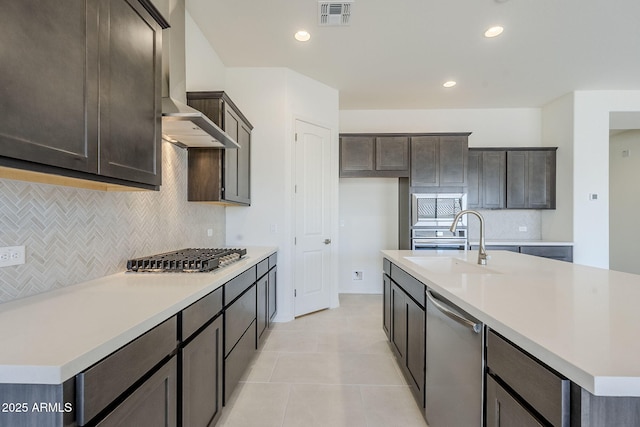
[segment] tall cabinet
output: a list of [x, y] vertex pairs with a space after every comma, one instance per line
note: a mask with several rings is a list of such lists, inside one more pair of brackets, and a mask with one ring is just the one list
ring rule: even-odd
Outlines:
[[187, 100], [189, 105], [201, 111], [235, 140], [240, 145], [240, 149], [190, 148], [188, 155], [188, 201], [209, 202], [237, 205], [250, 205], [251, 199], [250, 177], [251, 155], [251, 134], [253, 127], [224, 91], [215, 92], [187, 92]]

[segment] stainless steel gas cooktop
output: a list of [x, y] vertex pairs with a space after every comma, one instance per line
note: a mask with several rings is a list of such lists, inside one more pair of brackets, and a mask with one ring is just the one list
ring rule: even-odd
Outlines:
[[133, 272], [208, 272], [227, 265], [237, 261], [247, 254], [247, 249], [227, 248], [189, 248], [145, 257], [133, 259], [127, 261], [127, 270]]

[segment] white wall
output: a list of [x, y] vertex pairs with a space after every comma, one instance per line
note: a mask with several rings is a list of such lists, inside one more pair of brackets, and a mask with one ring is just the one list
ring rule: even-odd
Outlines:
[[[573, 222], [575, 248], [574, 253], [574, 262], [608, 269], [609, 260], [609, 113], [640, 111], [640, 91], [577, 91], [574, 95], [574, 157], [573, 161], [574, 173], [574, 186], [573, 201], [574, 209]], [[598, 201], [589, 200], [589, 193], [598, 193]]]
[[[226, 207], [226, 244], [236, 246], [266, 245], [278, 247], [278, 310], [277, 321], [289, 321], [294, 317], [293, 284], [293, 244], [294, 224], [292, 195], [293, 181], [293, 139], [295, 120], [301, 119], [329, 128], [332, 136], [333, 189], [334, 194], [332, 220], [334, 238], [333, 259], [337, 259], [338, 151], [338, 91], [285, 68], [231, 68], [225, 66], [193, 20], [188, 14], [186, 23], [187, 41], [187, 90], [224, 90], [253, 125], [251, 155], [251, 207]], [[332, 305], [337, 307], [337, 261], [330, 281], [335, 287], [333, 294]]]
[[188, 11], [187, 10], [185, 18], [185, 32], [186, 74], [186, 91], [204, 91], [223, 90], [226, 85], [226, 68], [215, 51], [206, 39]]
[[[228, 68], [225, 89], [254, 126], [252, 137], [252, 204], [250, 208], [233, 207], [227, 208], [227, 243], [231, 245], [257, 245], [276, 244], [279, 248], [279, 270], [278, 321], [287, 321], [294, 317], [293, 288], [293, 240], [294, 234], [293, 189], [293, 142], [295, 119], [302, 119], [329, 128], [332, 136], [333, 192], [332, 225], [335, 244], [332, 248], [332, 257], [337, 260], [337, 228], [338, 100], [338, 91], [290, 70], [281, 68]], [[337, 263], [335, 265], [330, 282], [335, 288], [332, 293], [332, 306], [337, 306]]]
[[[640, 262], [638, 264], [637, 243], [640, 239], [640, 227], [637, 213], [640, 209], [640, 186], [637, 185], [640, 167], [640, 130], [630, 130], [610, 137], [610, 176], [609, 187], [610, 195], [609, 199], [610, 205], [610, 242], [609, 267], [614, 270], [640, 274]], [[628, 156], [622, 156], [626, 149]]]
[[[341, 178], [340, 183], [340, 243], [339, 281], [341, 293], [382, 293], [382, 283], [380, 276], [382, 261], [381, 249], [398, 249], [398, 179], [390, 178]], [[363, 271], [363, 280], [353, 280], [352, 275], [353, 271]]]
[[[398, 248], [397, 235], [398, 214], [397, 205], [397, 179], [362, 179], [342, 178], [340, 182], [340, 243], [339, 288], [341, 292], [379, 293], [381, 286], [380, 274], [381, 264], [380, 250]], [[541, 111], [537, 109], [462, 109], [454, 110], [340, 110], [340, 132], [472, 132], [468, 142], [471, 147], [494, 146], [541, 146]], [[486, 210], [487, 223], [526, 225], [535, 235], [527, 234], [526, 238], [540, 238], [540, 212], [518, 211], [495, 214]], [[352, 281], [352, 270], [361, 270], [365, 273], [362, 281]], [[514, 237], [496, 233], [495, 239]]]
[[574, 103], [574, 94], [570, 93], [546, 105], [542, 110], [542, 146], [558, 146], [556, 161], [556, 210], [542, 211], [542, 238], [547, 240], [566, 241], [573, 241], [573, 201], [574, 169], [573, 165], [574, 135], [574, 121], [573, 117]]

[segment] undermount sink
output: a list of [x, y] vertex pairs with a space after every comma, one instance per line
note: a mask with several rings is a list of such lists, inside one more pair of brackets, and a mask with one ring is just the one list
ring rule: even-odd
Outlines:
[[403, 258], [431, 272], [438, 274], [501, 274], [500, 272], [491, 269], [486, 266], [468, 262], [459, 258], [451, 257], [428, 257], [412, 256]]

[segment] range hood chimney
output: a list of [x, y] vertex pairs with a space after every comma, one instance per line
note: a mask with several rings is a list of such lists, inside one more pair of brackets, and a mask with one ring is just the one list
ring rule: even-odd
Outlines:
[[169, 22], [171, 26], [163, 31], [162, 64], [162, 135], [163, 139], [184, 148], [195, 147], [236, 149], [240, 147], [238, 143], [201, 112], [191, 107], [186, 104], [185, 11], [185, 5], [184, 0], [169, 0]]

